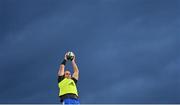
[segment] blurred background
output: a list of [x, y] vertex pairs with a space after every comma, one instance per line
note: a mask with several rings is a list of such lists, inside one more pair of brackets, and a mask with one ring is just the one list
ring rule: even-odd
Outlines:
[[[59, 103], [58, 93], [57, 74], [60, 64], [64, 57], [64, 54], [68, 51], [73, 51], [76, 55], [76, 59], [80, 72], [80, 77], [78, 83], [79, 94], [81, 103], [114, 103], [118, 104], [125, 103], [180, 103], [180, 27], [180, 0], [75, 0], [0, 0], [0, 103]], [[72, 70], [71, 64], [69, 61], [66, 68]]]

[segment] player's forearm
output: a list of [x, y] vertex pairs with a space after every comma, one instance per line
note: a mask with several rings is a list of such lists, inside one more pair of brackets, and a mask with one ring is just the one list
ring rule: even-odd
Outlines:
[[58, 73], [59, 77], [60, 76], [64, 75], [64, 71], [66, 63], [66, 62], [65, 58], [60, 65]]
[[78, 67], [75, 61], [72, 61], [72, 64], [74, 72], [78, 73], [79, 71]]

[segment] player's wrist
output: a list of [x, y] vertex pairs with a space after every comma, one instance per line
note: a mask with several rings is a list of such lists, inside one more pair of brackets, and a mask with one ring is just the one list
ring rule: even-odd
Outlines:
[[75, 60], [70, 61], [74, 64], [76, 64]]
[[61, 63], [62, 65], [66, 65], [67, 61], [65, 58]]

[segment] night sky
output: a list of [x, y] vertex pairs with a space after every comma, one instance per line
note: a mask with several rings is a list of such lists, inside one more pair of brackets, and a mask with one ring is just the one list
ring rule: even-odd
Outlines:
[[[76, 55], [76, 59], [80, 73], [80, 77], [78, 83], [79, 94], [81, 103], [165, 103], [180, 103], [180, 0], [0, 0], [0, 103], [59, 103], [58, 92], [57, 74], [60, 64], [63, 59], [64, 55], [67, 51], [73, 51]], [[73, 70], [69, 61], [65, 69]]]

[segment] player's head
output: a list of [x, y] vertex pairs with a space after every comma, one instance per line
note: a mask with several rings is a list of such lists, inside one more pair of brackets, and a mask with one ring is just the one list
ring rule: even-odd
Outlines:
[[69, 70], [66, 70], [64, 74], [65, 76], [65, 78], [71, 78], [71, 74]]

